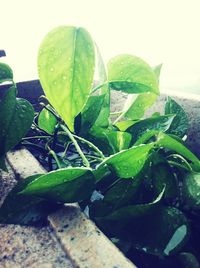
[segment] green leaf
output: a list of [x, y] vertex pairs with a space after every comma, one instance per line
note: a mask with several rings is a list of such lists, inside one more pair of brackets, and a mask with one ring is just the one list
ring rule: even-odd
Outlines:
[[131, 205], [132, 202], [135, 201], [138, 196], [137, 194], [142, 180], [140, 174], [133, 179], [125, 179], [127, 180], [122, 179], [111, 188], [107, 191], [104, 197], [103, 202], [108, 203], [108, 204], [113, 206], [112, 210], [115, 210], [123, 206]]
[[95, 219], [102, 229], [113, 236], [126, 239], [127, 241], [131, 241], [134, 247], [147, 253], [159, 256], [167, 256], [176, 252], [187, 242], [189, 231], [188, 223], [183, 213], [178, 209], [171, 207], [165, 207], [160, 205], [161, 194], [156, 200], [149, 204], [128, 206], [119, 209], [107, 216]]
[[[45, 131], [50, 134], [53, 134], [55, 129], [56, 123], [57, 125], [57, 120], [55, 116], [48, 110], [44, 108], [43, 108], [39, 115], [38, 119], [38, 123], [39, 127]], [[49, 105], [46, 106], [50, 109], [51, 109], [51, 106]]]
[[82, 110], [89, 96], [92, 87], [95, 63], [95, 55], [93, 42], [89, 34], [85, 29], [68, 26], [61, 26], [51, 31], [45, 38], [40, 47], [38, 58], [38, 68], [40, 80], [45, 93], [51, 104], [72, 131], [74, 131], [74, 119]]
[[12, 70], [8, 65], [4, 63], [0, 63], [0, 84], [6, 81], [13, 81], [13, 74]]
[[167, 162], [165, 162], [155, 165], [152, 166], [152, 178], [155, 191], [158, 195], [163, 188], [163, 186], [166, 186], [165, 191], [165, 198], [173, 198], [177, 197], [178, 193], [178, 187], [177, 180], [174, 174], [173, 175], [173, 171]]
[[[157, 95], [153, 93], [145, 93], [138, 95], [135, 99], [134, 97], [136, 96], [129, 95], [127, 101], [124, 106], [127, 109], [125, 113], [124, 114], [125, 118], [133, 120], [136, 119], [141, 118], [143, 117], [146, 110], [153, 105], [157, 98]], [[131, 103], [128, 109], [127, 108], [127, 102], [129, 101]]]
[[183, 192], [183, 199], [185, 204], [190, 207], [199, 209], [200, 207], [200, 173], [198, 173], [190, 172], [185, 175], [183, 179], [183, 188], [182, 186]]
[[118, 220], [122, 222], [132, 221], [135, 217], [136, 218], [146, 215], [150, 213], [157, 208], [157, 206], [160, 202], [163, 196], [165, 189], [165, 187], [164, 187], [157, 197], [156, 199], [149, 203], [145, 204], [132, 205], [126, 206], [114, 211], [114, 212], [110, 214], [105, 217], [105, 220], [117, 221]]
[[132, 225], [133, 231], [131, 234], [133, 239], [132, 241], [136, 248], [144, 251], [144, 252], [159, 256], [167, 256], [175, 253], [181, 249], [184, 246], [188, 239], [189, 231], [188, 221], [184, 215], [181, 211], [175, 208], [171, 207], [165, 207], [161, 206], [161, 207], [154, 211], [153, 213], [139, 219]]
[[125, 132], [117, 131], [112, 131], [114, 132], [110, 132], [106, 134], [105, 134], [111, 147], [112, 147], [114, 153], [116, 153], [122, 150], [128, 149], [132, 138], [131, 134]]
[[199, 268], [200, 266], [200, 264], [197, 258], [192, 254], [188, 252], [182, 252], [179, 254], [179, 258], [182, 264], [183, 264], [183, 268]]
[[156, 142], [158, 146], [166, 148], [176, 152], [184, 157], [191, 162], [190, 164], [193, 170], [194, 171], [199, 172], [200, 170], [200, 162], [199, 160], [188, 148], [178, 141], [170, 136], [164, 133], [159, 133], [157, 137], [157, 142]]
[[96, 125], [97, 126], [106, 128], [109, 124], [110, 108], [110, 92], [107, 82], [106, 84], [107, 79], [107, 75], [105, 67], [104, 62], [98, 47], [96, 44], [97, 60], [98, 78], [98, 84], [97, 86], [104, 84], [101, 88], [101, 94], [104, 95], [105, 95], [103, 104], [101, 110], [97, 119], [95, 123]]
[[105, 95], [101, 95], [97, 96], [90, 96], [82, 112], [81, 121], [81, 132], [87, 133], [89, 130], [94, 124], [98, 117], [102, 107], [104, 101]]
[[162, 64], [158, 64], [160, 65], [155, 66], [152, 68], [157, 78], [157, 79], [159, 83], [160, 78], [160, 74], [162, 66]]
[[165, 114], [174, 114], [176, 115], [173, 120], [171, 125], [167, 132], [167, 133], [176, 135], [182, 138], [187, 132], [189, 124], [187, 115], [186, 114], [182, 107], [174, 100], [168, 97], [168, 99], [165, 106]]
[[130, 178], [137, 175], [140, 172], [144, 165], [148, 156], [150, 150], [153, 148], [154, 144], [152, 143], [153, 144], [142, 145], [125, 150], [110, 156], [103, 161], [102, 162], [99, 166], [100, 167], [105, 164], [112, 167], [115, 171], [118, 176], [122, 178]]
[[[125, 102], [123, 110], [124, 111], [122, 115], [126, 118], [129, 119], [133, 119], [131, 120], [142, 118], [144, 115], [147, 109], [153, 105], [157, 98], [157, 95], [149, 92], [147, 93], [140, 94], [136, 96], [135, 94], [133, 95], [129, 95], [126, 102]], [[157, 79], [159, 83], [159, 78], [162, 65], [162, 64], [152, 68], [157, 78]]]
[[17, 224], [21, 224], [26, 225], [36, 223], [42, 220], [50, 213], [55, 210], [59, 206], [50, 202], [48, 202], [41, 198], [33, 196], [23, 196], [17, 194], [24, 188], [32, 181], [41, 176], [41, 174], [37, 174], [24, 179], [19, 181], [15, 187], [13, 188], [4, 201], [0, 209], [0, 223]]
[[0, 122], [1, 126], [0, 133], [0, 156], [5, 155], [5, 153], [14, 147], [24, 137], [31, 126], [34, 116], [34, 111], [32, 105], [27, 101], [23, 99], [16, 99], [16, 89], [13, 85], [8, 91], [0, 103]]
[[141, 59], [137, 57], [130, 55], [120, 55], [115, 57], [109, 61], [108, 66], [108, 80], [111, 88], [118, 91], [123, 91], [127, 93], [137, 93], [152, 92], [159, 95], [159, 90], [157, 78], [152, 69], [148, 64]]
[[94, 189], [94, 184], [95, 180], [92, 173], [90, 169], [82, 168], [66, 168], [50, 172], [47, 174], [43, 175], [36, 179], [26, 186], [24, 190], [20, 192], [20, 194], [27, 195], [36, 195], [40, 197], [46, 198], [60, 202], [66, 203], [79, 202], [84, 200], [90, 197]]
[[155, 130], [164, 132], [168, 130], [172, 122], [175, 115], [163, 115], [165, 116], [153, 117], [141, 120], [137, 122], [132, 126], [129, 127], [126, 131], [132, 134], [132, 141], [133, 143], [137, 141], [144, 133], [148, 131]]
[[126, 129], [133, 125], [137, 122], [139, 121], [137, 120], [127, 120], [125, 121], [121, 121], [116, 123], [115, 126], [121, 131], [126, 131]]

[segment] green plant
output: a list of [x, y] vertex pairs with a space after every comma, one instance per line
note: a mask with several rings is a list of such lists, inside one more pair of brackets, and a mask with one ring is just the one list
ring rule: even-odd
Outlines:
[[22, 138], [26, 135], [32, 124], [34, 116], [34, 111], [32, 106], [26, 99], [16, 98], [17, 93], [17, 89], [15, 84], [13, 80], [13, 73], [11, 69], [8, 65], [4, 63], [0, 63], [0, 84], [7, 82], [12, 83], [6, 93], [0, 101], [0, 161], [0, 169], [6, 170], [5, 160], [5, 156], [7, 152], [20, 142]]
[[[177, 262], [185, 267], [190, 262], [195, 263], [199, 257], [197, 253], [200, 248], [194, 237], [199, 233], [199, 182], [200, 160], [188, 149], [183, 140], [187, 132], [188, 122], [187, 116], [182, 108], [173, 99], [168, 98], [165, 107], [165, 114], [161, 115], [157, 113], [148, 118], [143, 118], [146, 111], [155, 101], [159, 92], [159, 77], [161, 66], [152, 68], [140, 58], [130, 55], [120, 55], [110, 60], [106, 70], [98, 49], [87, 31], [81, 28], [63, 26], [55, 29], [47, 35], [40, 47], [38, 59], [38, 67], [40, 80], [46, 96], [43, 96], [42, 110], [35, 118], [32, 131], [34, 135], [24, 138], [22, 143], [31, 147], [35, 147], [41, 151], [40, 159], [48, 157], [47, 163], [51, 171], [46, 174], [32, 176], [21, 182], [11, 191], [0, 210], [0, 222], [28, 224], [35, 222], [42, 218], [48, 212], [44, 209], [50, 206], [53, 210], [64, 203], [78, 202], [83, 210], [88, 211], [89, 215], [96, 223], [128, 256], [133, 255], [133, 260], [141, 264], [141, 258], [146, 260], [142, 267], [148, 267], [152, 264], [163, 267], [177, 267]], [[116, 113], [110, 112], [110, 94], [112, 90], [123, 92], [129, 95], [122, 111], [117, 112], [117, 118], [110, 120]], [[94, 83], [94, 74], [95, 68], [99, 71], [98, 83]], [[33, 140], [37, 140], [38, 145], [33, 144]]]

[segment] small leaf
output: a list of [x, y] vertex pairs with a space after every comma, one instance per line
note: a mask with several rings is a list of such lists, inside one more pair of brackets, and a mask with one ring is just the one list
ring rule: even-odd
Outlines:
[[107, 133], [109, 134], [105, 134], [111, 147], [112, 147], [114, 153], [120, 152], [122, 150], [128, 149], [132, 138], [131, 134], [124, 132], [118, 131], [115, 131], [111, 132]]
[[47, 174], [43, 175], [36, 179], [26, 186], [24, 190], [20, 192], [20, 194], [27, 195], [36, 195], [40, 197], [46, 198], [60, 202], [68, 203], [84, 201], [82, 200], [89, 198], [92, 193], [94, 189], [94, 184], [95, 180], [92, 173], [90, 169], [82, 168], [66, 168], [50, 172]]
[[173, 120], [171, 125], [167, 132], [167, 133], [176, 135], [182, 138], [187, 132], [189, 124], [187, 115], [186, 114], [182, 107], [174, 100], [168, 97], [168, 99], [165, 106], [165, 114], [174, 114], [176, 115]]
[[164, 115], [166, 116], [153, 117], [141, 120], [137, 122], [132, 126], [129, 127], [126, 131], [132, 134], [132, 141], [133, 143], [137, 141], [145, 132], [155, 130], [164, 132], [168, 130], [172, 122], [175, 115]]
[[[55, 116], [48, 110], [44, 108], [43, 108], [39, 115], [38, 119], [38, 123], [39, 127], [45, 131], [50, 134], [53, 134], [55, 129], [56, 123], [57, 125], [57, 120]], [[49, 105], [46, 106], [50, 109], [51, 109], [51, 106]]]
[[191, 162], [190, 164], [193, 170], [194, 171], [199, 172], [200, 170], [200, 162], [199, 160], [188, 148], [178, 141], [170, 136], [164, 133], [159, 133], [157, 137], [157, 142], [156, 142], [158, 146], [166, 148], [176, 152], [181, 155], [185, 158]]
[[61, 26], [51, 31], [45, 38], [40, 47], [38, 59], [38, 68], [40, 80], [45, 93], [50, 103], [72, 131], [74, 131], [74, 119], [82, 110], [89, 96], [92, 87], [95, 63], [95, 55], [93, 42], [89, 34], [85, 29], [69, 26]]
[[1, 126], [0, 133], [0, 156], [5, 155], [5, 153], [14, 147], [26, 134], [31, 126], [34, 116], [34, 111], [32, 105], [27, 101], [23, 99], [16, 99], [16, 89], [13, 85], [8, 91], [0, 103], [0, 122]]
[[99, 166], [100, 167], [105, 164], [112, 167], [115, 171], [118, 176], [122, 178], [130, 178], [137, 175], [140, 172], [144, 165], [148, 156], [150, 150], [153, 148], [154, 144], [152, 143], [153, 144], [142, 145], [125, 150], [110, 156], [103, 161], [102, 162]]
[[199, 173], [189, 172], [191, 173], [186, 173], [183, 180], [183, 199], [185, 204], [190, 207], [199, 209], [200, 207], [200, 173]]
[[150, 66], [141, 59], [137, 57], [130, 55], [120, 55], [115, 57], [109, 61], [108, 66], [108, 80], [111, 88], [115, 90], [122, 91], [129, 93], [137, 93], [152, 92], [159, 95], [159, 91], [158, 82], [156, 76]]
[[13, 74], [12, 70], [8, 65], [4, 63], [0, 63], [0, 84], [7, 81], [12, 81], [13, 79]]
[[101, 110], [102, 106], [104, 102], [105, 95], [101, 95], [97, 96], [90, 96], [81, 114], [82, 114], [81, 119], [81, 132], [87, 133], [89, 130], [94, 124], [98, 117]]

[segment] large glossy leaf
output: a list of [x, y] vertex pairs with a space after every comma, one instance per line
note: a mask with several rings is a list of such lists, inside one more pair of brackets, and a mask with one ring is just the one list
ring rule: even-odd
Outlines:
[[101, 110], [102, 106], [104, 102], [105, 95], [99, 95], [95, 96], [90, 96], [82, 112], [81, 121], [81, 132], [83, 133], [87, 133], [89, 130], [94, 124], [98, 117]]
[[26, 196], [18, 195], [18, 193], [26, 187], [26, 185], [40, 176], [42, 174], [37, 174], [25, 179], [19, 181], [13, 189], [8, 195], [4, 201], [0, 209], [0, 223], [19, 224], [27, 225], [34, 224], [40, 222], [45, 219], [47, 215], [59, 207], [56, 204], [38, 197], [34, 196]]
[[129, 178], [135, 176], [140, 172], [144, 165], [147, 159], [150, 150], [153, 148], [154, 144], [152, 143], [153, 144], [142, 145], [125, 150], [110, 156], [110, 157], [106, 158], [99, 166], [100, 167], [105, 164], [106, 164], [112, 167], [115, 171], [118, 176], [122, 178]]
[[162, 131], [164, 132], [168, 130], [172, 122], [175, 115], [167, 115], [163, 116], [153, 117], [141, 120], [137, 122], [132, 126], [129, 127], [126, 131], [132, 134], [132, 141], [133, 143], [137, 141], [145, 132], [152, 130]]
[[141, 59], [137, 57], [130, 55], [120, 55], [113, 58], [109, 61], [108, 66], [108, 81], [112, 89], [120, 91], [123, 91], [127, 93], [137, 93], [152, 92], [159, 95], [159, 90], [157, 78], [152, 69], [148, 64]]
[[168, 97], [168, 99], [165, 106], [165, 114], [173, 114], [177, 115], [175, 116], [171, 125], [167, 132], [167, 133], [176, 135], [182, 138], [187, 132], [189, 124], [187, 115], [186, 114], [182, 107], [174, 100]]
[[12, 70], [8, 65], [4, 63], [0, 63], [0, 84], [6, 81], [12, 81], [13, 79], [13, 74]]
[[69, 127], [72, 132], [74, 129], [74, 118], [80, 113], [88, 98], [91, 90], [93, 80], [95, 61], [94, 44], [89, 34], [85, 29], [81, 28], [63, 26], [55, 29], [46, 36], [40, 47], [38, 58], [38, 68], [40, 80], [45, 93], [51, 104]]
[[25, 188], [20, 194], [27, 195], [36, 195], [40, 197], [46, 198], [60, 202], [70, 203], [75, 202], [83, 201], [85, 199], [89, 198], [92, 193], [94, 189], [94, 184], [95, 180], [92, 173], [90, 169], [82, 168], [67, 168], [53, 171], [38, 178], [34, 180], [29, 184]]
[[155, 210], [155, 209], [160, 202], [163, 196], [165, 189], [165, 187], [164, 187], [157, 197], [156, 199], [149, 203], [145, 204], [131, 205], [123, 207], [113, 212], [105, 217], [105, 220], [109, 220], [114, 221], [118, 220], [124, 222], [131, 221], [135, 218], [141, 217], [150, 213]]
[[[38, 119], [38, 123], [39, 127], [45, 131], [50, 134], [53, 134], [55, 129], [56, 123], [57, 125], [57, 120], [55, 116], [48, 110], [44, 108], [43, 109], [40, 113]], [[49, 105], [46, 106], [50, 109], [51, 109], [51, 106]]]
[[120, 152], [122, 150], [128, 149], [131, 141], [132, 139], [132, 137], [130, 133], [119, 131], [114, 131], [107, 133], [106, 136], [110, 145], [112, 148], [114, 153]]
[[194, 171], [199, 172], [200, 170], [200, 160], [185, 146], [180, 142], [172, 137], [164, 133], [159, 133], [157, 139], [157, 144], [158, 146], [166, 148], [176, 152], [181, 155], [189, 161], [191, 166]]
[[20, 141], [22, 137], [24, 137], [31, 126], [33, 120], [34, 114], [33, 108], [31, 104], [27, 101], [23, 99], [16, 99], [16, 89], [14, 86], [9, 89], [4, 97], [0, 103], [0, 122], [1, 126], [0, 131], [0, 156], [3, 156], [6, 152], [12, 148]]
[[[149, 93], [145, 93], [137, 95], [129, 95], [126, 102], [125, 102], [123, 110], [123, 116], [128, 119], [135, 120], [133, 119], [138, 119], [143, 117], [147, 109], [153, 105], [157, 98], [157, 95], [153, 93], [147, 92]], [[152, 68], [157, 78], [159, 84], [159, 82], [160, 73], [162, 65], [159, 65]]]
[[132, 179], [125, 179], [127, 180], [122, 179], [107, 191], [104, 197], [104, 198], [103, 202], [108, 203], [106, 204], [112, 205], [112, 210], [118, 209], [119, 208], [123, 206], [126, 206], [131, 205], [132, 202], [137, 200], [139, 187], [141, 183], [142, 179], [143, 178], [139, 175]]
[[191, 172], [186, 174], [183, 180], [183, 195], [184, 203], [188, 206], [194, 208], [200, 208], [200, 173], [197, 173]]
[[119, 209], [109, 215], [100, 218], [96, 218], [96, 221], [103, 230], [113, 236], [125, 239], [132, 242], [135, 248], [148, 253], [159, 256], [167, 256], [176, 252], [186, 243], [188, 237], [189, 229], [187, 220], [182, 212], [176, 208], [168, 207], [164, 207], [158, 203], [160, 203], [159, 196], [156, 200], [149, 204], [128, 206]]

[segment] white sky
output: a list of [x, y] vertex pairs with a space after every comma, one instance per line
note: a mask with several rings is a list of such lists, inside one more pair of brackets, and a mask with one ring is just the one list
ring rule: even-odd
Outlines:
[[200, 94], [200, 0], [86, 0], [0, 0], [0, 49], [5, 49], [7, 53], [7, 58], [3, 60], [12, 66], [14, 72], [16, 81], [29, 80], [37, 78], [37, 55], [38, 47], [42, 39], [51, 29], [60, 25], [74, 25], [85, 27], [91, 34], [97, 43], [106, 62], [112, 57], [121, 53], [129, 53], [141, 57], [151, 65], [164, 64], [161, 77], [161, 90], [167, 88], [177, 90], [192, 90], [196, 89]]

